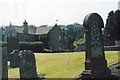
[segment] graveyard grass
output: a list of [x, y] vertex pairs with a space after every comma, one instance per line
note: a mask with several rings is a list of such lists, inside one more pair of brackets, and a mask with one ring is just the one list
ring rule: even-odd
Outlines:
[[[86, 52], [69, 52], [65, 53], [44, 53], [38, 54], [40, 53], [35, 53], [36, 58], [37, 72], [39, 77], [44, 76], [46, 78], [75, 78], [79, 77], [79, 75], [84, 69], [85, 53]], [[108, 64], [108, 68], [109, 67], [114, 64], [118, 63], [118, 54], [120, 51], [119, 52], [117, 51], [109, 51], [105, 52], [105, 53]], [[19, 78], [19, 69], [17, 68], [13, 69], [9, 68], [8, 73], [9, 71], [9, 78]]]

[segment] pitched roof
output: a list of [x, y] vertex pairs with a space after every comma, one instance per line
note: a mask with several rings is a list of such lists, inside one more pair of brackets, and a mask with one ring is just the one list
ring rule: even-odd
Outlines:
[[23, 28], [20, 26], [10, 26], [10, 27], [15, 29], [18, 33], [23, 33]]
[[[15, 26], [13, 25], [8, 27], [14, 28], [17, 32], [18, 33], [23, 33], [24, 28], [22, 27], [24, 26]], [[28, 34], [36, 34], [36, 28], [32, 27], [28, 27]]]
[[[40, 35], [43, 34], [48, 34], [48, 32], [52, 30], [53, 27], [56, 27], [54, 26], [45, 26], [35, 27], [31, 25], [28, 25], [28, 34]], [[19, 26], [11, 25], [7, 27], [9, 27], [8, 30], [10, 27], [16, 30], [18, 34], [19, 33], [23, 33], [24, 28], [22, 27], [24, 26]], [[58, 27], [60, 27], [60, 30], [61, 28], [60, 24]]]
[[49, 26], [45, 27], [38, 27], [36, 31], [36, 34], [46, 34], [55, 26]]

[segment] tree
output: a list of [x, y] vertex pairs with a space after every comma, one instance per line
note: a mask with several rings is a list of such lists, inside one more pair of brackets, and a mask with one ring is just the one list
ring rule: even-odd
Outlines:
[[107, 42], [112, 43], [110, 42], [114, 43], [115, 40], [120, 40], [120, 37], [118, 35], [118, 31], [120, 31], [120, 10], [116, 10], [114, 14], [114, 11], [110, 11], [108, 15], [108, 17], [106, 21], [106, 24], [104, 30], [104, 40]]
[[116, 10], [118, 11], [115, 11], [115, 18], [114, 23], [115, 21], [114, 25], [115, 24], [114, 32], [115, 40], [120, 40], [119, 32], [120, 30], [120, 10]]
[[114, 32], [113, 34], [114, 22], [114, 12], [112, 10], [110, 13], [109, 11], [108, 18], [106, 20], [106, 24], [104, 30], [104, 36], [109, 39], [112, 39], [113, 37]]
[[69, 39], [72, 44], [76, 39], [78, 36], [79, 34], [79, 37], [83, 37], [83, 29], [82, 25], [81, 25], [78, 23], [73, 23], [75, 24], [70, 24], [66, 26], [65, 25], [64, 31], [66, 35]]

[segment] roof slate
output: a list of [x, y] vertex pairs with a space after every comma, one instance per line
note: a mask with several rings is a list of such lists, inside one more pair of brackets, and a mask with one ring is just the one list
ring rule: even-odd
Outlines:
[[[47, 34], [54, 26], [40, 27], [36, 27], [28, 26], [28, 34], [40, 35], [41, 34]], [[24, 26], [17, 26], [11, 25], [13, 26], [7, 26], [13, 28], [18, 32], [16, 33], [23, 33], [24, 28], [22, 27]]]
[[[13, 28], [18, 32], [16, 33], [23, 33], [24, 28], [22, 27], [24, 26], [17, 26], [13, 25], [11, 26], [7, 26]], [[29, 27], [28, 25], [28, 34], [36, 34], [36, 28], [30, 25]], [[8, 29], [9, 29], [9, 28], [8, 27]]]
[[46, 34], [55, 26], [49, 26], [45, 27], [38, 27], [36, 31], [36, 34]]

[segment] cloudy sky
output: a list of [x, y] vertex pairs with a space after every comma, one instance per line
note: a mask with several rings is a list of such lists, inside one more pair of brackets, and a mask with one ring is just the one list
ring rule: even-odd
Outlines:
[[23, 21], [26, 20], [27, 20], [29, 24], [33, 24], [37, 26], [45, 24], [52, 25], [53, 25], [57, 22], [55, 21], [58, 20], [58, 24], [70, 24], [76, 22], [80, 23], [81, 25], [83, 22], [83, 20], [86, 14], [93, 12], [99, 13], [105, 21], [107, 17], [109, 11], [110, 12], [111, 10], [115, 10], [114, 11], [118, 9], [118, 1], [120, 0], [0, 0], [0, 25], [9, 25], [11, 21], [13, 25], [22, 25]]

